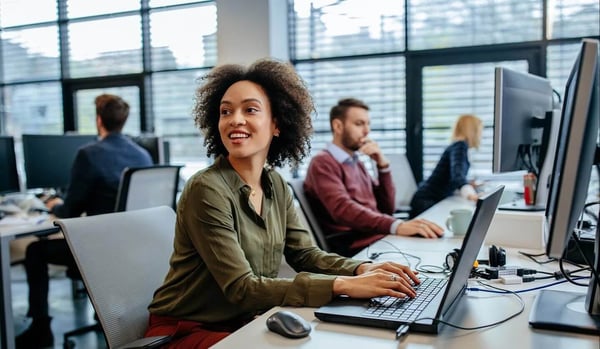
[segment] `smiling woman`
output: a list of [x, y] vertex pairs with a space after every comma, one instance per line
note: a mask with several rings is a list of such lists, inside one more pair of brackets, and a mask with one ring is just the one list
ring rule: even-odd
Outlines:
[[[259, 164], [264, 163], [272, 140], [275, 134], [279, 132], [271, 113], [271, 107], [267, 96], [263, 89], [258, 84], [248, 81], [239, 81], [230, 86], [221, 101], [219, 128], [220, 136], [229, 154], [228, 158], [234, 168], [241, 166], [254, 155]], [[259, 178], [256, 178], [256, 182], [248, 182], [253, 187], [260, 187]]]
[[[272, 168], [288, 162], [300, 162], [307, 153], [312, 130], [311, 117], [313, 106], [311, 95], [291, 65], [266, 58], [246, 67], [238, 65], [217, 66], [204, 79], [196, 93], [195, 122], [203, 131], [208, 154], [216, 157], [214, 164], [192, 176], [187, 182], [179, 201], [173, 254], [169, 271], [162, 286], [158, 288], [149, 307], [150, 317], [146, 336], [178, 335], [166, 348], [207, 348], [251, 320], [258, 314], [276, 305], [319, 306], [329, 302], [335, 296], [343, 294], [355, 297], [366, 297], [384, 295], [415, 296], [409, 280], [419, 283], [415, 275], [408, 267], [395, 263], [368, 263], [327, 253], [315, 246], [311, 236], [298, 216], [286, 181]], [[290, 266], [299, 273], [293, 278], [278, 277], [279, 267], [284, 257]]]
[[[197, 103], [194, 109], [196, 123], [204, 132], [208, 156], [228, 155], [228, 150], [222, 140], [219, 127], [222, 118], [237, 119], [241, 115], [233, 115], [233, 97], [240, 98], [241, 88], [253, 93], [244, 98], [244, 114], [246, 119], [253, 114], [269, 115], [276, 126], [278, 138], [273, 139], [265, 162], [272, 166], [280, 166], [288, 161], [298, 162], [306, 156], [309, 149], [312, 126], [310, 115], [314, 109], [311, 97], [303, 82], [291, 65], [272, 60], [260, 60], [248, 68], [237, 65], [221, 65], [205, 76], [203, 80], [205, 84], [199, 88], [196, 94]], [[236, 91], [230, 91], [224, 96], [227, 89], [236, 85]]]

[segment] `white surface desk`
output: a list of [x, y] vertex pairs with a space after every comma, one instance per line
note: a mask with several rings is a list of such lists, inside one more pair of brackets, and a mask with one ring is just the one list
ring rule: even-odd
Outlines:
[[[314, 317], [315, 308], [284, 308], [297, 313], [310, 322], [313, 329], [309, 336], [301, 339], [289, 339], [269, 331], [266, 326], [266, 318], [282, 307], [275, 307], [215, 345], [217, 349], [254, 347], [258, 348], [341, 348], [346, 349], [361, 348], [396, 348], [419, 349], [435, 348], [454, 349], [476, 348], [495, 349], [507, 348], [516, 349], [526, 348], [545, 349], [555, 348], [600, 349], [600, 339], [594, 336], [574, 334], [563, 332], [532, 329], [528, 325], [529, 313], [537, 291], [520, 293], [526, 307], [520, 315], [502, 324], [487, 329], [464, 331], [445, 326], [438, 335], [410, 333], [400, 341], [395, 339], [395, 332], [391, 330], [323, 322]], [[473, 327], [487, 324], [506, 318], [519, 310], [521, 305], [514, 295], [502, 295], [485, 292], [469, 291], [463, 296], [448, 321], [462, 326]], [[355, 258], [366, 259], [371, 252], [392, 251], [396, 248], [422, 258], [422, 264], [431, 264], [442, 266], [446, 253], [461, 246], [462, 239], [453, 237], [448, 232], [443, 238], [434, 240], [408, 237], [388, 236], [372, 245], [368, 250], [361, 251]], [[453, 197], [442, 202], [421, 215], [443, 226], [450, 209], [462, 206], [474, 205], [459, 198]], [[507, 265], [517, 265], [552, 272], [558, 270], [557, 263], [539, 265], [518, 253], [521, 249], [507, 249]], [[518, 285], [505, 285], [491, 281], [485, 281], [493, 285], [513, 290], [527, 289], [549, 283], [554, 280], [540, 280]], [[388, 253], [380, 256], [377, 260], [393, 260], [407, 265], [407, 260], [397, 253]], [[564, 283], [550, 289], [586, 292], [584, 288]], [[480, 258], [487, 258], [487, 246], [483, 246]], [[469, 287], [481, 287], [475, 282], [469, 281]], [[416, 260], [407, 258], [414, 267]]]
[[11, 281], [10, 270], [11, 266], [10, 247], [10, 242], [15, 239], [35, 235], [45, 235], [58, 232], [59, 228], [55, 227], [52, 222], [52, 216], [46, 215], [46, 219], [38, 219], [31, 217], [19, 224], [12, 225], [0, 224], [0, 277], [1, 281], [0, 288], [0, 348], [7, 349], [15, 349], [14, 339], [15, 335], [13, 319], [12, 300]]

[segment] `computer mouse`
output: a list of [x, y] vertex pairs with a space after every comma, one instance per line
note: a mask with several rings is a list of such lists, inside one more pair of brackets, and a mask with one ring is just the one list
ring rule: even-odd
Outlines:
[[308, 336], [312, 328], [310, 323], [297, 314], [290, 311], [281, 310], [274, 313], [266, 319], [266, 323], [268, 330], [289, 338], [300, 338]]

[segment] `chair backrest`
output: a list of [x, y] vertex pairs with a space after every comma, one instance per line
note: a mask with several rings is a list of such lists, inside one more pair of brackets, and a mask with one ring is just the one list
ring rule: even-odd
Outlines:
[[155, 165], [157, 166], [139, 167], [130, 167], [125, 169], [122, 174], [119, 186], [115, 208], [117, 212], [167, 205], [175, 209], [179, 178], [179, 173], [181, 166], [173, 165]]
[[330, 247], [327, 241], [327, 239], [318, 221], [317, 217], [313, 211], [311, 207], [307, 197], [306, 197], [303, 185], [304, 179], [290, 179], [288, 183], [292, 189], [294, 195], [297, 200], [309, 226], [318, 245], [322, 250], [326, 251], [330, 251]]
[[72, 253], [104, 332], [109, 348], [116, 348], [142, 337], [147, 327], [149, 314], [147, 308], [152, 299], [154, 291], [161, 285], [169, 267], [169, 261], [172, 251], [175, 221], [176, 214], [170, 207], [162, 206], [153, 208], [57, 220], [54, 223], [61, 228]]
[[411, 167], [405, 154], [396, 153], [394, 154], [386, 154], [386, 156], [390, 162], [390, 168], [395, 188], [395, 204], [397, 211], [404, 211], [410, 209], [410, 202], [417, 189], [417, 184]]

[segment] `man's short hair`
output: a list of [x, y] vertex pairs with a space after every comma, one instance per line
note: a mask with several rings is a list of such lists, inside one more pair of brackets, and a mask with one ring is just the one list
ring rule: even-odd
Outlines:
[[129, 104], [120, 97], [112, 94], [103, 94], [95, 97], [96, 114], [99, 115], [106, 130], [110, 132], [120, 132], [123, 128], [127, 120], [129, 113]]
[[344, 120], [346, 115], [347, 110], [352, 107], [356, 107], [364, 109], [368, 111], [369, 109], [368, 105], [362, 101], [358, 99], [354, 98], [345, 98], [339, 100], [337, 104], [331, 108], [330, 113], [330, 125], [332, 126], [333, 120], [337, 119]]

